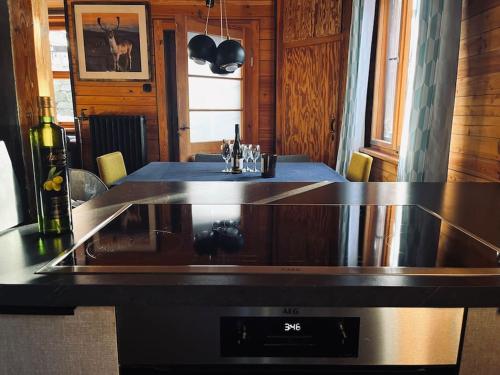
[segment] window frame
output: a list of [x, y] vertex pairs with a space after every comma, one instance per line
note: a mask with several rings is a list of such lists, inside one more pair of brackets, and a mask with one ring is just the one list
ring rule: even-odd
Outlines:
[[[241, 75], [240, 77], [236, 77], [229, 75], [225, 75], [207, 76], [195, 74], [189, 74], [189, 67], [187, 67], [188, 82], [187, 93], [188, 116], [190, 127], [191, 125], [190, 119], [191, 115], [191, 112], [241, 112], [240, 131], [241, 138], [244, 139], [245, 131], [245, 112], [246, 108], [245, 97], [245, 86], [246, 76], [244, 68], [240, 68]], [[240, 108], [236, 109], [191, 109], [189, 102], [189, 77], [200, 78], [204, 78], [226, 80], [240, 81]], [[245, 46], [244, 32], [241, 30], [233, 28], [230, 31], [232, 39], [240, 40], [242, 45]], [[194, 32], [199, 32], [199, 28], [203, 24], [192, 21], [188, 22], [187, 33]], [[191, 142], [192, 147], [198, 143], [207, 145], [208, 144], [214, 144], [216, 145], [210, 145], [211, 149], [214, 146], [218, 148], [220, 145], [221, 140], [213, 141]], [[211, 35], [219, 35], [215, 31], [221, 31], [217, 27], [210, 25], [208, 27], [208, 33]]]
[[[60, 17], [54, 16], [56, 17], [49, 17], [49, 32], [52, 31], [63, 30], [67, 33], [65, 23], [61, 22]], [[71, 81], [71, 66], [70, 66], [68, 71], [56, 71], [52, 70], [53, 81], [57, 79], [67, 79]], [[74, 122], [59, 122], [56, 118], [57, 123], [64, 128], [70, 133], [75, 132], [75, 126]], [[70, 57], [69, 48], [68, 50], [68, 61], [70, 65], [72, 64]]]
[[373, 95], [372, 120], [370, 132], [370, 148], [374, 150], [396, 158], [399, 154], [400, 143], [406, 93], [408, 62], [411, 29], [412, 7], [412, 0], [402, 0], [401, 19], [399, 41], [399, 50], [398, 63], [393, 118], [392, 141], [387, 141], [383, 139], [383, 132], [385, 109], [385, 79], [388, 36], [389, 4], [390, 0], [380, 0], [379, 5], [375, 68], [375, 73]]

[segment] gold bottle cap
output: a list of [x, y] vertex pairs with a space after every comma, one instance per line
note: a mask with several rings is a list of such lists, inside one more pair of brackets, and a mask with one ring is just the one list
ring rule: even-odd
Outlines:
[[47, 96], [40, 96], [39, 99], [39, 106], [40, 116], [45, 117], [45, 116], [52, 117], [53, 117], [54, 114], [51, 97]]

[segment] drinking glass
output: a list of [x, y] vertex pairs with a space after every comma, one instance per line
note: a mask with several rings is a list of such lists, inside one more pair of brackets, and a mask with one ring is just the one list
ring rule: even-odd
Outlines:
[[[234, 146], [233, 142], [230, 142], [229, 145], [230, 151], [230, 155], [229, 160], [231, 163], [232, 164], [233, 152], [233, 146]], [[232, 165], [231, 165], [229, 166], [229, 170], [233, 169], [232, 168]]]
[[259, 160], [260, 154], [260, 145], [255, 145], [252, 150], [252, 157], [254, 164], [254, 172], [258, 172], [256, 167], [257, 163], [258, 158]]
[[223, 141], [223, 143], [221, 145], [221, 155], [225, 162], [226, 166], [224, 170], [221, 172], [229, 172], [230, 170], [228, 164], [229, 160], [231, 157], [231, 151], [229, 142]]
[[250, 166], [250, 161], [253, 162], [254, 162], [253, 156], [253, 152], [254, 146], [250, 144], [249, 146], [248, 144], [248, 154], [247, 171], [250, 172], [255, 172]]
[[243, 167], [242, 171], [245, 172], [247, 171], [247, 168], [245, 166], [245, 162], [246, 160], [248, 166], [248, 159], [249, 145], [243, 144], [242, 147], [242, 151]]
[[245, 159], [247, 165], [246, 170], [247, 172], [251, 172], [252, 171], [249, 164], [249, 161], [252, 155], [252, 144], [247, 144], [247, 151]]

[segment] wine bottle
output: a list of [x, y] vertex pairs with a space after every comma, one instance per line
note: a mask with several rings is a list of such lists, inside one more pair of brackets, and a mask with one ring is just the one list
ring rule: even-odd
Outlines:
[[30, 140], [32, 152], [39, 232], [46, 234], [57, 234], [72, 231], [72, 222], [70, 192], [67, 163], [66, 138], [65, 130], [54, 123], [53, 109], [50, 97], [39, 97], [40, 118], [40, 124], [30, 129]]
[[232, 168], [231, 172], [234, 174], [241, 174], [242, 170], [240, 164], [240, 160], [242, 160], [242, 155], [241, 144], [240, 135], [239, 124], [235, 124], [235, 137], [233, 145], [232, 164]]

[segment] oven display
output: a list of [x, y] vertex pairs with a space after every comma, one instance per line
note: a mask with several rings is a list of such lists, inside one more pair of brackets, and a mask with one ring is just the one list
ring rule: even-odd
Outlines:
[[299, 317], [295, 318], [285, 317], [222, 317], [220, 321], [221, 347], [221, 356], [226, 357], [331, 357], [358, 357], [359, 328], [360, 322], [359, 317]]

